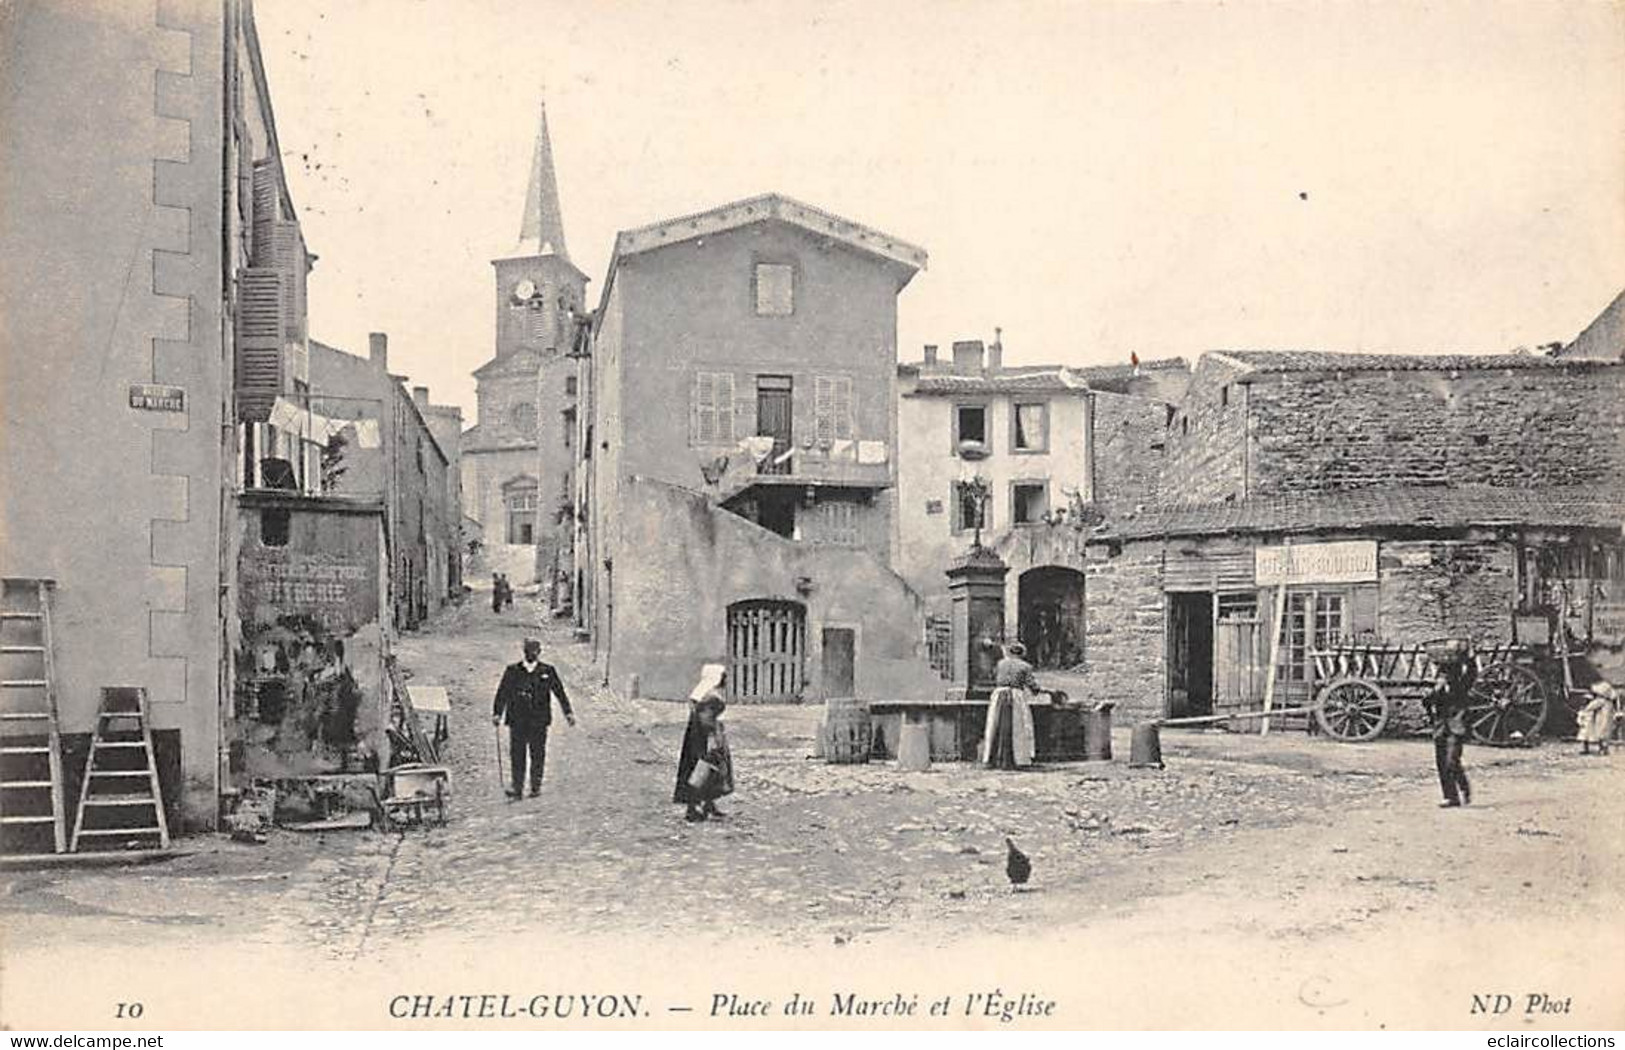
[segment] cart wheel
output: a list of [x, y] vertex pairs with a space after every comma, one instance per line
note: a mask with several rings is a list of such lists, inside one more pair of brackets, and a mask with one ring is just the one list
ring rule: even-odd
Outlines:
[[1535, 673], [1522, 666], [1504, 662], [1490, 665], [1480, 673], [1470, 691], [1466, 718], [1472, 737], [1480, 743], [1502, 744], [1510, 741], [1515, 733], [1525, 740], [1534, 738], [1543, 726], [1548, 712], [1548, 701], [1543, 683]]
[[1335, 680], [1323, 688], [1317, 696], [1314, 711], [1317, 722], [1327, 734], [1339, 740], [1353, 742], [1367, 741], [1379, 736], [1388, 721], [1390, 705], [1388, 698], [1376, 684], [1366, 679], [1348, 677]]

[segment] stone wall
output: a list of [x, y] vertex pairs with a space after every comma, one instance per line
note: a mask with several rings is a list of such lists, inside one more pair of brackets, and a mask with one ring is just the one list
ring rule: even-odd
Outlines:
[[941, 699], [944, 684], [930, 668], [924, 652], [924, 609], [919, 597], [874, 554], [858, 549], [798, 543], [781, 537], [711, 503], [705, 497], [661, 482], [633, 477], [623, 479], [616, 508], [620, 538], [613, 555], [611, 634], [601, 642], [610, 648], [609, 676], [617, 687], [630, 689], [634, 675], [641, 695], [670, 699], [686, 697], [703, 665], [725, 658], [729, 606], [743, 600], [766, 599], [801, 603], [805, 608], [807, 648], [805, 701], [822, 700], [822, 627], [846, 628], [855, 631], [855, 689], [860, 699]]
[[1166, 465], [1161, 485], [1162, 496], [1169, 501], [1187, 503], [1210, 503], [1248, 496], [1248, 387], [1234, 381], [1246, 371], [1208, 353], [1197, 365], [1184, 400], [1177, 408], [1167, 427]]
[[[1278, 374], [1261, 377], [1245, 386], [1252, 443], [1247, 485], [1249, 495], [1353, 489], [1384, 485], [1465, 483], [1516, 486], [1578, 485], [1625, 478], [1625, 367], [1577, 365], [1571, 368], [1547, 367], [1457, 372], [1419, 371]], [[1193, 399], [1207, 399], [1214, 390], [1193, 388]], [[1192, 408], [1192, 434], [1196, 434], [1199, 410]]]
[[1511, 642], [1512, 607], [1516, 599], [1516, 554], [1513, 545], [1491, 539], [1383, 540], [1379, 552], [1379, 630], [1383, 639], [1410, 644], [1446, 637], [1468, 637], [1480, 643]]
[[1170, 404], [1156, 399], [1097, 391], [1094, 395], [1093, 439], [1094, 485], [1094, 501], [1129, 507], [1156, 502], [1159, 497], [1169, 428]]
[[1166, 654], [1163, 595], [1161, 589], [1162, 550], [1159, 543], [1131, 543], [1118, 550], [1106, 544], [1090, 544], [1085, 551], [1086, 601], [1086, 651], [1088, 690], [1083, 699], [1089, 702], [1111, 701], [1118, 705], [1114, 717], [1123, 724], [1163, 715]]

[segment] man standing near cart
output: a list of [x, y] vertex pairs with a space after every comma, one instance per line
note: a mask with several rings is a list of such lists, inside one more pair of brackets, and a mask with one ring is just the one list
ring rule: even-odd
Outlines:
[[509, 799], [519, 799], [528, 780], [530, 797], [538, 796], [544, 772], [552, 700], [555, 696], [567, 722], [573, 727], [576, 721], [556, 668], [540, 660], [541, 643], [532, 637], [523, 641], [523, 659], [506, 667], [494, 700], [492, 725], [500, 726], [505, 719], [509, 729], [509, 751], [511, 762], [511, 786], [507, 791]]
[[1440, 807], [1455, 808], [1471, 802], [1470, 786], [1462, 764], [1463, 750], [1468, 733], [1467, 716], [1471, 688], [1476, 680], [1477, 668], [1467, 643], [1457, 640], [1449, 643], [1436, 659], [1438, 675], [1424, 705], [1433, 723], [1436, 765], [1443, 797]]

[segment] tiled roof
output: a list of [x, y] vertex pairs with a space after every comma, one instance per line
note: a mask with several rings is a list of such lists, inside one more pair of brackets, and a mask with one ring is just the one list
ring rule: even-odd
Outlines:
[[1268, 373], [1306, 371], [1404, 371], [1534, 369], [1560, 367], [1573, 363], [1542, 355], [1530, 354], [1419, 354], [1350, 353], [1304, 350], [1219, 350], [1212, 353], [1256, 372]]
[[1088, 384], [1076, 370], [1065, 368], [1051, 368], [1042, 370], [1005, 370], [995, 375], [926, 374], [918, 379], [913, 392], [920, 394], [1077, 393], [1088, 390]]
[[614, 252], [618, 258], [772, 219], [798, 226], [816, 235], [829, 238], [918, 270], [926, 268], [928, 258], [925, 250], [894, 236], [776, 193], [770, 193], [723, 205], [703, 212], [668, 219], [618, 233]]
[[1269, 532], [1310, 532], [1398, 526], [1447, 528], [1471, 525], [1525, 525], [1621, 529], [1625, 524], [1625, 489], [1607, 490], [1589, 486], [1517, 488], [1481, 486], [1421, 487], [1411, 486], [1282, 497], [1216, 504], [1148, 507], [1135, 513], [1109, 512], [1101, 537], [1135, 538]]
[[1129, 363], [1095, 366], [1084, 366], [1072, 370], [1090, 380], [1107, 380], [1128, 379], [1147, 371], [1188, 370], [1188, 364], [1183, 357], [1167, 358], [1141, 361], [1137, 366]]

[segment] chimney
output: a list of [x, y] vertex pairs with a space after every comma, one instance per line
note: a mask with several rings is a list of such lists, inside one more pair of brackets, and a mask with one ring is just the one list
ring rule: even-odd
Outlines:
[[956, 373], [965, 374], [978, 372], [982, 369], [984, 346], [980, 340], [953, 342], [953, 368]]
[[421, 411], [427, 412], [429, 405], [429, 388], [425, 386], [414, 386], [412, 389], [412, 397], [414, 402]]
[[927, 366], [934, 366], [937, 364], [938, 352], [938, 346], [935, 344], [926, 344], [924, 347], [924, 364]]
[[1002, 329], [995, 327], [995, 338], [992, 344], [988, 347], [987, 370], [989, 374], [998, 374], [1002, 368]]
[[387, 334], [379, 332], [369, 333], [369, 360], [379, 370], [388, 373], [388, 339]]

